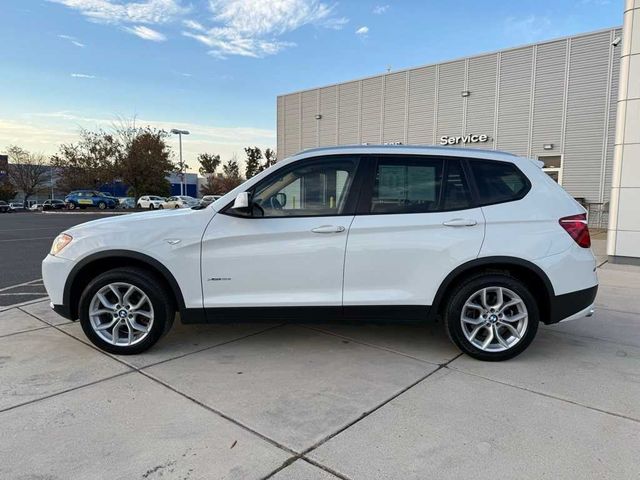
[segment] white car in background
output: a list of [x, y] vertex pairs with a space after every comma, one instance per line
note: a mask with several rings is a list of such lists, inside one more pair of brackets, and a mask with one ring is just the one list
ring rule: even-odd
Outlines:
[[163, 208], [170, 209], [185, 208], [189, 208], [200, 205], [200, 201], [197, 199], [190, 196], [175, 196], [167, 198]]
[[163, 209], [165, 206], [165, 198], [158, 196], [148, 195], [144, 195], [146, 196], [142, 196], [138, 199], [137, 206], [138, 208], [151, 209], [151, 210], [156, 209]]
[[269, 320], [273, 322], [326, 320], [424, 322], [440, 318], [452, 341], [465, 353], [480, 360], [505, 360], [523, 352], [535, 337], [539, 323], [551, 324], [592, 315], [598, 284], [585, 210], [542, 170], [540, 162], [501, 152], [451, 148], [395, 146], [346, 146], [308, 150], [271, 166], [207, 207], [106, 218], [75, 226], [59, 234], [43, 264], [43, 280], [55, 311], [68, 319], [79, 319], [86, 336], [101, 349], [118, 354], [134, 354], [148, 349], [169, 330], [179, 310], [182, 323]]

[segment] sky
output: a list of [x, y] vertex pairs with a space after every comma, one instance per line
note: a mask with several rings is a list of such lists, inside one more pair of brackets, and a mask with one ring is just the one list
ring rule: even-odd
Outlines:
[[[225, 161], [235, 153], [242, 159], [244, 146], [276, 147], [276, 97], [280, 94], [392, 71], [622, 24], [623, 0], [519, 0], [515, 1], [431, 0], [41, 0], [0, 0], [0, 153], [10, 144], [49, 155], [55, 153], [61, 143], [76, 142], [80, 128], [109, 130], [118, 119], [135, 117], [138, 125], [189, 130], [191, 134], [183, 138], [184, 157], [192, 169], [197, 168], [196, 155], [205, 152], [221, 154]], [[171, 146], [177, 151], [177, 138], [170, 138]]]

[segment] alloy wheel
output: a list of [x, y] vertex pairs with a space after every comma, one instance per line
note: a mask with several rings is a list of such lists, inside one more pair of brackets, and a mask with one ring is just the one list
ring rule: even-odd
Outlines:
[[96, 292], [91, 301], [89, 308], [89, 318], [92, 329], [101, 339], [113, 345], [124, 346], [134, 345], [145, 339], [149, 334], [153, 325], [154, 315], [153, 307], [149, 298], [140, 288], [128, 283], [120, 282], [106, 285]]
[[468, 298], [463, 307], [460, 319], [463, 332], [467, 340], [475, 347], [486, 352], [501, 352], [509, 349], [518, 344], [525, 335], [528, 323], [528, 314], [526, 306], [521, 297], [511, 290], [503, 287], [495, 286], [478, 290]]

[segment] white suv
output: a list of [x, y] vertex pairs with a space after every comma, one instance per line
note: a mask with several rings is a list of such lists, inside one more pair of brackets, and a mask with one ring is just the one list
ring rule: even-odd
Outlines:
[[539, 162], [499, 152], [448, 148], [393, 146], [358, 146], [308, 150], [278, 163], [206, 207], [101, 219], [70, 228], [58, 237], [43, 264], [43, 278], [55, 311], [70, 319], [78, 319], [91, 342], [109, 352], [124, 354], [139, 353], [151, 347], [171, 326], [177, 310], [183, 323], [271, 320], [423, 321], [441, 318], [450, 337], [461, 350], [480, 360], [503, 360], [521, 353], [535, 337], [539, 321], [548, 324], [591, 315], [598, 284], [584, 209], [540, 169]]
[[156, 209], [163, 209], [165, 204], [165, 199], [162, 197], [150, 195], [141, 196], [138, 200], [137, 205], [138, 208], [151, 209], [151, 210]]

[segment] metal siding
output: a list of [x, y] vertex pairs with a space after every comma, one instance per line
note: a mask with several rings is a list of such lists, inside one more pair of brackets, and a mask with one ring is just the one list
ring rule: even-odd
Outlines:
[[605, 32], [573, 39], [571, 44], [566, 126], [563, 165], [563, 186], [572, 196], [585, 198], [590, 202], [599, 202], [599, 196], [602, 162], [603, 136], [606, 112], [610, 32]]
[[381, 142], [380, 134], [381, 132], [380, 126], [382, 110], [382, 92], [383, 76], [373, 77], [362, 81], [361, 120], [361, 143], [368, 143], [377, 144]]
[[277, 141], [276, 152], [278, 160], [285, 158], [285, 121], [286, 117], [284, 109], [284, 96], [277, 96]]
[[498, 112], [497, 149], [525, 156], [528, 152], [528, 134], [530, 123], [531, 83], [531, 76], [533, 56], [533, 47], [527, 47], [503, 52], [501, 56], [499, 87]]
[[407, 142], [410, 144], [433, 144], [434, 118], [436, 74], [436, 67], [431, 67], [421, 68], [409, 71], [408, 111]]
[[465, 134], [487, 134], [490, 138], [490, 142], [473, 144], [471, 143], [464, 145], [468, 147], [489, 149], [493, 148], [493, 138], [496, 86], [497, 64], [497, 54], [485, 56], [470, 58], [468, 69], [468, 88], [470, 95], [467, 99], [467, 109]]
[[286, 118], [285, 127], [285, 158], [296, 153], [300, 150], [300, 97], [300, 93], [284, 96], [284, 106]]
[[[607, 140], [607, 147], [605, 153], [605, 168], [604, 191], [604, 196], [603, 201], [607, 202], [610, 198], [610, 193], [612, 181], [614, 148], [615, 142], [615, 131], [620, 72], [620, 57], [618, 47], [613, 50], [613, 54], [611, 84], [608, 125]], [[622, 36], [622, 30], [616, 30], [613, 37]]]
[[462, 135], [463, 131], [463, 98], [461, 93], [464, 89], [465, 61], [464, 60], [440, 65], [439, 69], [438, 90], [437, 121], [436, 129], [437, 133], [436, 143], [442, 135], [454, 136]]
[[359, 129], [359, 82], [351, 82], [339, 85], [339, 119], [338, 144], [355, 144], [359, 143], [358, 133]]
[[[561, 154], [562, 149], [562, 131], [563, 105], [565, 82], [567, 40], [564, 40], [538, 46], [536, 62], [533, 118], [532, 133], [532, 156]], [[543, 145], [548, 143], [554, 145], [553, 150], [545, 151]]]
[[407, 72], [401, 72], [399, 73], [390, 74], [385, 77], [384, 100], [384, 117], [383, 142], [403, 142], [405, 134], [405, 111], [407, 83]]
[[332, 146], [336, 144], [336, 128], [337, 114], [336, 105], [337, 87], [333, 86], [320, 89], [320, 114], [323, 116], [319, 122], [319, 146]]
[[301, 134], [302, 140], [302, 149], [317, 147], [317, 130], [319, 121], [314, 118], [317, 113], [317, 106], [318, 90], [304, 91], [301, 96], [302, 108], [302, 119], [301, 126], [302, 130]]

